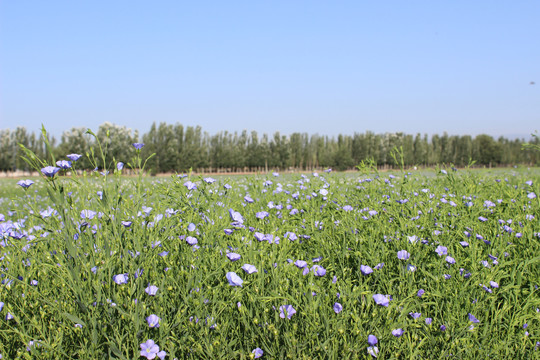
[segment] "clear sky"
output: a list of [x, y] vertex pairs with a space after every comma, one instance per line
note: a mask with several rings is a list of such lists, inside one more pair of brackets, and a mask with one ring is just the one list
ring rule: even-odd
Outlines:
[[152, 122], [180, 123], [193, 126], [199, 125], [207, 132], [254, 130], [262, 134], [303, 132], [334, 136], [369, 130], [376, 133], [393, 132], [463, 135], [485, 133], [495, 136], [526, 137], [540, 126], [540, 1], [457, 0], [401, 1], [252, 1], [136, 1], [132, 0], [38, 1], [0, 0], [0, 129], [22, 126], [37, 132], [42, 122], [55, 136], [72, 127], [89, 127], [95, 130], [106, 121], [147, 132]]

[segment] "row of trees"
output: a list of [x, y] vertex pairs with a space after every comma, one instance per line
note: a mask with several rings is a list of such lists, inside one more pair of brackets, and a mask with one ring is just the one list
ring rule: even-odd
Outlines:
[[[110, 168], [117, 161], [130, 162], [135, 151], [131, 143], [140, 142], [145, 143], [141, 154], [144, 158], [155, 152], [155, 156], [146, 166], [152, 173], [183, 172], [192, 169], [198, 171], [265, 171], [271, 169], [285, 170], [289, 169], [310, 170], [332, 167], [341, 170], [353, 168], [363, 160], [372, 159], [380, 166], [396, 166], [392, 153], [394, 149], [402, 149], [403, 161], [406, 166], [431, 166], [441, 163], [464, 167], [473, 161], [482, 166], [493, 166], [521, 164], [536, 165], [540, 163], [540, 153], [530, 149], [522, 149], [523, 139], [512, 140], [501, 137], [496, 140], [489, 135], [463, 136], [443, 134], [430, 136], [419, 134], [390, 133], [378, 134], [369, 131], [334, 137], [303, 133], [294, 133], [288, 136], [276, 132], [271, 136], [264, 134], [260, 136], [256, 131], [236, 133], [225, 131], [212, 135], [202, 131], [200, 126], [195, 127], [178, 124], [154, 123], [148, 132], [140, 137], [137, 131], [110, 123], [103, 123], [93, 137], [87, 133], [86, 128], [73, 128], [63, 133], [59, 141], [52, 137], [48, 139], [57, 158], [64, 158], [69, 153], [88, 154], [99, 154], [98, 143], [106, 154]], [[22, 144], [40, 156], [45, 156], [45, 148], [41, 134], [30, 133], [23, 127], [18, 127], [13, 131], [8, 129], [0, 130], [0, 171], [29, 170], [27, 165], [21, 158], [22, 152], [17, 144]], [[76, 164], [81, 170], [94, 168], [86, 155]], [[538, 136], [528, 142], [539, 145]]]

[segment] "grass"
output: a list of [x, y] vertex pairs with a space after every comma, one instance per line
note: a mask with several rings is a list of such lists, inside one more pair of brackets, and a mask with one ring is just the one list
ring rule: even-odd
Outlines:
[[[170, 359], [254, 358], [253, 349], [263, 349], [263, 358], [336, 359], [368, 358], [368, 334], [376, 335], [379, 359], [419, 358], [535, 358], [540, 338], [540, 286], [539, 198], [528, 194], [540, 195], [538, 168], [488, 172], [458, 171], [419, 173], [396, 172], [373, 175], [322, 173], [317, 176], [295, 174], [234, 177], [219, 176], [214, 183], [201, 177], [123, 178], [119, 172], [75, 178], [40, 178], [26, 191], [11, 180], [0, 181], [0, 212], [5, 218], [0, 226], [2, 281], [0, 288], [0, 353], [4, 358], [53, 359], [139, 358], [142, 344], [151, 338]], [[243, 281], [242, 287], [230, 285], [225, 274], [235, 272]], [[280, 318], [280, 306], [291, 305], [297, 312], [289, 318]], [[392, 297], [387, 307], [375, 304], [375, 293]], [[153, 313], [160, 318], [159, 327], [151, 328], [146, 319]], [[241, 213], [244, 223], [234, 224], [228, 209]], [[244, 264], [254, 265], [258, 271], [250, 275], [241, 270]], [[308, 274], [293, 264], [297, 260], [307, 261]], [[150, 284], [159, 287], [154, 297], [144, 291]], [[114, 282], [118, 274], [128, 275], [125, 285]], [[411, 258], [401, 261], [396, 254], [405, 249]], [[316, 276], [315, 265], [327, 270], [325, 276]], [[361, 265], [372, 267], [373, 273], [363, 276]], [[238, 261], [228, 260], [227, 252], [241, 255]], [[261, 241], [256, 238], [256, 232], [273, 235]], [[448, 255], [438, 256], [437, 247], [445, 246]], [[187, 244], [187, 235], [197, 239], [196, 246]], [[394, 329], [403, 329], [401, 338], [391, 335]], [[341, 303], [343, 311], [335, 313], [334, 303]], [[195, 182], [197, 189], [189, 190], [186, 181]], [[269, 215], [261, 219], [256, 214], [264, 210]], [[469, 313], [480, 321], [470, 322]], [[121, 221], [133, 222], [128, 228]], [[421, 313], [416, 320], [410, 314]], [[296, 240], [287, 239], [294, 232]]]

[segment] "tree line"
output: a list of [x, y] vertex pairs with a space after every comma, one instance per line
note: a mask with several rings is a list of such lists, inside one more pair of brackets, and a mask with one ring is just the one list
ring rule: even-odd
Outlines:
[[[523, 149], [524, 139], [495, 138], [485, 134], [475, 136], [465, 135], [439, 135], [392, 133], [376, 134], [370, 131], [334, 137], [316, 134], [296, 133], [285, 135], [276, 132], [271, 136], [265, 133], [260, 136], [256, 131], [229, 132], [223, 131], [211, 135], [199, 126], [185, 126], [181, 124], [153, 123], [149, 131], [141, 135], [135, 130], [106, 122], [100, 126], [94, 136], [88, 133], [86, 128], [73, 128], [64, 132], [59, 140], [49, 136], [48, 140], [56, 157], [64, 159], [67, 154], [75, 153], [92, 156], [92, 151], [97, 158], [99, 144], [109, 162], [108, 167], [112, 168], [118, 160], [127, 163], [133, 158], [135, 151], [132, 144], [138, 142], [145, 143], [140, 155], [144, 158], [154, 153], [154, 157], [148, 163], [146, 169], [152, 173], [185, 172], [191, 169], [200, 172], [222, 172], [288, 170], [312, 170], [330, 168], [339, 170], [354, 169], [362, 160], [371, 159], [380, 167], [392, 167], [397, 165], [394, 156], [397, 148], [405, 166], [433, 166], [437, 164], [445, 164], [459, 167], [474, 164], [480, 166], [507, 166], [521, 164], [532, 166], [540, 164], [540, 153], [531, 149]], [[0, 130], [0, 171], [31, 170], [22, 158], [21, 144], [35, 152], [39, 156], [44, 157], [46, 152], [41, 133], [28, 132], [23, 126], [12, 130], [8, 129]], [[93, 169], [93, 163], [84, 155], [77, 163], [77, 169]], [[539, 137], [533, 137], [528, 142], [539, 146]]]

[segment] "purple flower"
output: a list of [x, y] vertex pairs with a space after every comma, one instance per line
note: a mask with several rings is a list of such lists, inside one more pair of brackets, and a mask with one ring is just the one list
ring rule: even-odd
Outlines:
[[392, 334], [394, 337], [398, 337], [402, 336], [404, 332], [403, 329], [400, 328], [392, 330]]
[[226, 277], [229, 283], [229, 285], [234, 286], [238, 286], [242, 287], [243, 280], [234, 272], [228, 272], [226, 275]]
[[527, 197], [530, 199], [532, 199], [536, 198], [536, 194], [533, 192], [529, 193], [528, 193]]
[[374, 268], [374, 270], [379, 270], [383, 268], [385, 264], [384, 263], [381, 263], [377, 264]]
[[296, 312], [292, 305], [283, 305], [279, 307], [280, 313], [280, 317], [283, 318], [287, 317], [289, 320]]
[[245, 221], [240, 213], [235, 211], [231, 209], [229, 209], [229, 213], [231, 218], [234, 223], [238, 223], [241, 224]]
[[488, 219], [482, 216], [481, 216], [477, 219], [483, 222], [487, 221]]
[[289, 239], [290, 241], [294, 241], [298, 239], [298, 237], [295, 233], [291, 232], [287, 232], [284, 237]]
[[83, 219], [87, 218], [88, 219], [93, 219], [97, 214], [95, 211], [87, 209], [80, 211], [80, 217]]
[[469, 245], [469, 243], [465, 241], [461, 241], [460, 243], [462, 246], [463, 247], [468, 247]]
[[269, 216], [269, 213], [265, 211], [261, 211], [256, 213], [256, 217], [260, 219], [263, 219]]
[[489, 282], [491, 287], [495, 288], [499, 288], [499, 287], [498, 283], [494, 282], [495, 281], [491, 281]]
[[417, 319], [421, 316], [421, 313], [411, 312], [409, 314], [412, 318], [416, 320]]
[[121, 274], [115, 275], [113, 276], [113, 280], [116, 284], [120, 285], [122, 284], [126, 284], [128, 281], [129, 277], [127, 273], [123, 274]]
[[368, 354], [369, 354], [373, 357], [377, 357], [377, 355], [379, 351], [377, 347], [375, 346], [371, 346], [367, 348], [367, 350]]
[[72, 164], [70, 161], [64, 160], [60, 160], [56, 162], [56, 165], [62, 169], [64, 169], [64, 170], [69, 168], [73, 165]]
[[378, 341], [377, 337], [373, 335], [369, 335], [368, 338], [368, 344], [371, 346], [377, 345]]
[[302, 273], [304, 276], [308, 274], [310, 272], [310, 268], [306, 266], [305, 268], [304, 266], [304, 269]]
[[447, 255], [447, 248], [443, 246], [438, 246], [435, 251], [436, 251], [436, 252], [439, 256], [446, 255]]
[[247, 194], [244, 198], [244, 200], [248, 203], [252, 203], [255, 201], [248, 195]]
[[348, 212], [353, 210], [353, 207], [349, 205], [344, 205], [346, 206], [343, 206], [342, 210], [343, 208], [343, 210]]
[[455, 264], [455, 262], [456, 262], [454, 258], [450, 256], [446, 256], [446, 259], [447, 263], [451, 264]]
[[311, 269], [312, 272], [313, 270], [314, 275], [320, 277], [324, 276], [326, 273], [326, 269], [319, 265], [314, 265]]
[[124, 168], [124, 163], [122, 162], [118, 162], [117, 165], [117, 170], [120, 171]]
[[336, 314], [340, 313], [341, 312], [343, 308], [341, 304], [337, 302], [336, 302], [333, 307], [334, 310]]
[[307, 262], [302, 260], [297, 260], [294, 262], [294, 266], [295, 265], [299, 268], [303, 268], [307, 266]]
[[151, 296], [155, 296], [158, 290], [158, 287], [154, 285], [149, 285], [145, 290], [146, 293]]
[[242, 256], [236, 253], [234, 253], [230, 252], [232, 253], [227, 253], [227, 255], [226, 256], [230, 259], [228, 260], [235, 261], [236, 261], [240, 259], [241, 257]]
[[398, 251], [397, 255], [398, 259], [402, 260], [406, 260], [409, 259], [410, 255], [406, 250], [400, 250], [402, 251]]
[[478, 323], [480, 322], [475, 316], [470, 313], [468, 313], [469, 321], [473, 322], [474, 323]]
[[83, 155], [75, 154], [69, 154], [65, 156], [71, 160], [71, 161], [75, 162], [79, 160], [82, 156]]
[[137, 150], [141, 150], [145, 145], [144, 143], [134, 143], [132, 144], [135, 149]]
[[42, 174], [48, 177], [54, 177], [55, 175], [60, 169], [59, 167], [48, 166], [43, 168], [41, 170]]
[[407, 271], [413, 272], [416, 271], [416, 266], [412, 265], [413, 264], [408, 264], [407, 267]]
[[259, 348], [257, 348], [252, 351], [252, 352], [254, 355], [255, 360], [257, 358], [261, 358], [259, 357], [263, 356], [263, 350]]
[[418, 298], [419, 297], [423, 297], [421, 296], [425, 293], [424, 289], [420, 289], [417, 293]]
[[127, 228], [128, 226], [129, 228], [132, 224], [132, 221], [121, 221], [122, 225]]
[[257, 269], [254, 265], [247, 264], [244, 264], [242, 267], [243, 270], [249, 274], [251, 274], [259, 271]]
[[211, 184], [217, 181], [216, 180], [216, 179], [209, 177], [207, 177], [202, 180], [209, 184]]
[[414, 244], [417, 243], [418, 239], [419, 238], [415, 235], [411, 235], [413, 236], [407, 236], [409, 242]]
[[18, 185], [25, 189], [29, 188], [34, 182], [32, 180], [26, 179], [28, 180], [21, 180], [18, 182], [17, 183]]
[[159, 351], [159, 347], [153, 340], [149, 339], [144, 343], [140, 344], [141, 349], [140, 356], [146, 357], [148, 359], [154, 359], [157, 355]]
[[188, 181], [183, 184], [188, 190], [197, 190], [197, 187], [195, 183], [190, 181]]
[[373, 271], [371, 267], [365, 265], [361, 265], [360, 268], [362, 275], [368, 275], [372, 273], [373, 273]]
[[441, 325], [440, 328], [441, 331], [446, 331], [446, 326], [445, 325]]
[[157, 328], [160, 326], [159, 321], [161, 320], [157, 315], [153, 314], [146, 318], [148, 324], [150, 328]]
[[189, 236], [187, 236], [186, 239], [185, 239], [188, 244], [194, 246], [192, 245], [196, 245], [198, 242], [198, 241], [195, 237]]
[[431, 325], [432, 321], [432, 318], [427, 318], [426, 317], [425, 322], [427, 325]]
[[376, 294], [372, 296], [376, 304], [379, 305], [387, 307], [389, 304], [389, 300], [387, 296], [380, 294]]

